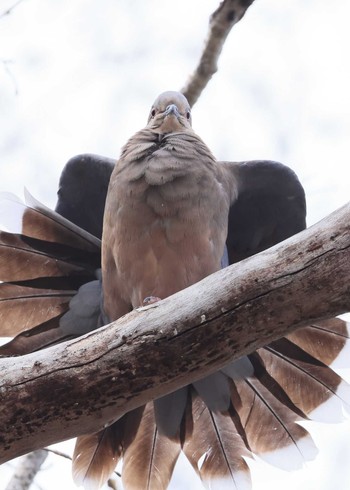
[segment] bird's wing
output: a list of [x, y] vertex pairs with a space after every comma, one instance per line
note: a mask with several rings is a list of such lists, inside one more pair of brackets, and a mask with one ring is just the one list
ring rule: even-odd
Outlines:
[[251, 161], [238, 163], [232, 162], [220, 162], [228, 187], [234, 188], [229, 215], [228, 226], [228, 234], [226, 244], [230, 264], [241, 260], [264, 250], [303, 230], [306, 225], [306, 207], [304, 190], [295, 173], [288, 167], [280, 163], [271, 161]]
[[63, 169], [59, 182], [58, 199], [55, 210], [59, 214], [100, 239], [102, 235], [102, 228], [105, 203], [109, 182], [116, 160], [91, 154], [82, 154], [70, 159]]

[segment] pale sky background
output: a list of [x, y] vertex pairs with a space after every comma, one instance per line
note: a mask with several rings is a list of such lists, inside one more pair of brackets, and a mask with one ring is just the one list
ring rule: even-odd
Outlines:
[[[207, 30], [209, 16], [219, 4], [217, 0], [73, 0], [24, 0], [11, 14], [0, 19], [0, 189], [22, 195], [24, 185], [40, 200], [54, 207], [59, 175], [66, 160], [79, 153], [90, 152], [117, 158], [121, 147], [130, 136], [144, 125], [153, 100], [161, 91], [181, 89], [197, 62]], [[308, 223], [312, 224], [349, 201], [350, 113], [350, 32], [349, 28], [350, 4], [349, 0], [256, 0], [244, 18], [231, 32], [219, 62], [219, 70], [193, 109], [193, 126], [218, 158], [228, 160], [271, 159], [285, 162], [297, 172], [306, 190], [308, 206]], [[350, 483], [350, 423], [328, 426], [313, 423], [310, 429], [320, 449], [318, 458], [300, 471], [285, 473], [260, 462], [253, 464], [253, 490], [301, 489], [306, 490], [348, 490]], [[75, 489], [70, 477], [70, 464], [61, 458], [50, 456], [37, 478], [36, 488], [46, 490]], [[181, 466], [172, 485], [171, 490], [203, 488]], [[0, 490], [5, 489], [14, 462], [0, 467]], [[0, 0], [0, 15], [14, 1]], [[65, 443], [58, 446], [69, 453], [73, 444]]]

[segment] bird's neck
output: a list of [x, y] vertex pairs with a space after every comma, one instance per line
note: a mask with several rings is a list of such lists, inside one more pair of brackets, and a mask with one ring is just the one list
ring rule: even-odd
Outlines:
[[166, 133], [161, 133], [145, 128], [137, 133], [129, 139], [122, 149], [120, 160], [120, 164], [143, 163], [153, 156], [157, 157], [157, 153], [161, 151], [161, 156], [176, 156], [179, 164], [190, 159], [195, 159], [199, 157], [205, 157], [206, 163], [214, 165], [216, 160], [209, 149], [201, 139], [192, 129], [187, 128], [181, 131]]

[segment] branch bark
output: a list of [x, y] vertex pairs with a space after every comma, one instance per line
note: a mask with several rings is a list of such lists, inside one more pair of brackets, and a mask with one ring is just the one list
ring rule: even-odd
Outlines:
[[99, 430], [130, 410], [217, 370], [230, 361], [269, 343], [309, 323], [350, 311], [350, 202], [342, 208], [309, 229], [262, 253], [210, 276], [199, 283], [156, 304], [136, 310], [116, 322], [75, 340], [27, 356], [0, 359], [1, 378], [0, 391], [0, 427], [5, 428], [0, 435], [0, 463], [30, 451], [75, 436]]
[[209, 30], [203, 51], [198, 65], [181, 91], [186, 97], [191, 107], [196, 102], [209, 81], [218, 69], [217, 63], [227, 37], [232, 27], [241, 20], [249, 6], [253, 3], [254, 0], [223, 0], [215, 12], [211, 16], [209, 24]]

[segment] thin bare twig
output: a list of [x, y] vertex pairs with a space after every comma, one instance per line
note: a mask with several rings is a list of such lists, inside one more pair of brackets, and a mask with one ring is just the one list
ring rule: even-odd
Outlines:
[[3, 65], [5, 71], [9, 78], [11, 79], [13, 86], [16, 97], [17, 96], [19, 91], [18, 90], [18, 85], [15, 77], [13, 73], [9, 67], [9, 65], [13, 63], [13, 61], [11, 60], [5, 59], [1, 59], [0, 61]]
[[211, 78], [216, 72], [218, 68], [217, 63], [227, 37], [232, 27], [241, 20], [249, 6], [253, 3], [254, 0], [223, 0], [217, 10], [212, 14], [209, 24], [209, 31], [202, 55], [198, 65], [181, 91], [187, 98], [192, 107], [195, 103]]
[[45, 451], [52, 454], [62, 457], [71, 461], [72, 461], [72, 457], [65, 453], [60, 451], [48, 448], [44, 448]]
[[6, 9], [2, 12], [0, 14], [0, 18], [6, 17], [6, 16], [10, 15], [15, 8], [21, 3], [25, 0], [17, 0], [14, 4]]
[[[49, 448], [44, 448], [44, 450], [55, 455], [62, 457], [71, 461], [72, 461], [72, 457], [65, 453], [60, 451]], [[121, 477], [121, 475], [118, 471], [114, 471], [114, 474], [118, 476], [119, 477]], [[113, 482], [115, 481], [113, 480], [112, 480]]]

